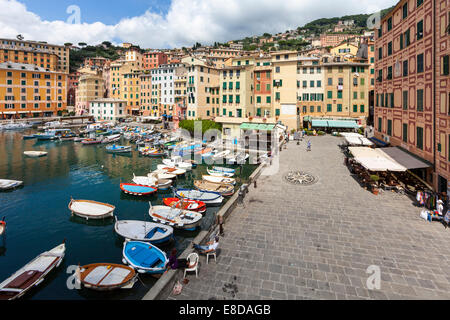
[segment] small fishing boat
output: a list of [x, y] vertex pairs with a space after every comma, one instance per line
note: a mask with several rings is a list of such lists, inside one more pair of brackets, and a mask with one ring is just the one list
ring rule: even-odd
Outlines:
[[0, 300], [13, 300], [22, 297], [27, 291], [43, 282], [48, 273], [60, 265], [64, 257], [66, 248], [64, 243], [63, 243], [49, 251], [48, 251], [41, 254], [16, 272], [0, 284]]
[[156, 175], [158, 179], [170, 180], [176, 178], [176, 175], [172, 173], [168, 172], [164, 170], [156, 170], [150, 173], [149, 172], [149, 176], [154, 175]]
[[150, 202], [149, 216], [156, 222], [168, 225], [178, 229], [189, 230], [191, 231], [198, 227], [201, 223], [203, 216], [202, 214], [197, 212], [179, 209], [166, 206], [152, 206]]
[[169, 207], [174, 207], [179, 209], [198, 212], [202, 214], [206, 212], [207, 208], [205, 203], [201, 201], [193, 200], [189, 199], [169, 198], [164, 198], [163, 201], [164, 205], [168, 206]]
[[214, 192], [221, 194], [223, 196], [229, 196], [233, 195], [234, 191], [234, 186], [229, 184], [227, 184], [215, 183], [203, 180], [196, 180], [195, 182], [194, 180], [194, 185], [197, 189], [201, 191]]
[[107, 152], [114, 153], [128, 153], [132, 151], [131, 148], [133, 147], [129, 146], [119, 146], [114, 145], [106, 147]]
[[123, 263], [129, 265], [133, 268], [139, 273], [143, 273], [155, 275], [160, 275], [164, 273], [167, 268], [168, 260], [166, 254], [162, 251], [156, 247], [150, 244], [145, 242], [131, 241], [125, 241], [123, 249]]
[[106, 136], [102, 141], [103, 144], [106, 144], [119, 141], [121, 139], [121, 135], [120, 134], [116, 134], [114, 135]]
[[217, 177], [226, 177], [230, 178], [234, 176], [234, 173], [226, 173], [221, 171], [217, 171], [207, 168], [207, 171], [209, 175]]
[[250, 159], [249, 158], [249, 155], [245, 153], [239, 153], [235, 155], [233, 155], [233, 154], [226, 158], [228, 164], [245, 164], [246, 160]]
[[34, 135], [25, 135], [23, 136], [23, 140], [27, 140], [34, 139], [37, 137], [33, 134]]
[[174, 194], [178, 197], [183, 198], [200, 201], [204, 202], [207, 206], [216, 206], [220, 205], [223, 201], [224, 199], [220, 194], [212, 192], [205, 192], [197, 190], [189, 189], [176, 189]]
[[88, 200], [76, 200], [72, 199], [68, 206], [70, 211], [74, 214], [80, 217], [87, 219], [87, 220], [92, 219], [102, 219], [112, 217], [115, 209], [115, 206], [109, 204]]
[[154, 194], [158, 189], [152, 186], [141, 185], [137, 184], [121, 183], [120, 186], [121, 190], [125, 193], [137, 196], [148, 196]]
[[85, 139], [80, 142], [84, 145], [89, 145], [100, 144], [101, 142], [101, 140], [90, 138], [86, 139]]
[[5, 218], [7, 217], [3, 217], [3, 218], [0, 222], [0, 236], [4, 234], [6, 230], [6, 223]]
[[49, 153], [42, 151], [25, 151], [24, 154], [26, 156], [35, 158], [40, 157], [46, 156]]
[[177, 176], [184, 175], [186, 172], [186, 170], [177, 168], [178, 167], [170, 167], [166, 165], [162, 164], [158, 165], [157, 164], [157, 169], [162, 173], [172, 174]]
[[84, 140], [84, 138], [80, 137], [75, 137], [73, 141], [76, 142], [80, 142]]
[[151, 186], [155, 187], [159, 190], [168, 190], [172, 184], [172, 181], [169, 179], [161, 179], [155, 174], [150, 174], [147, 176], [136, 177], [134, 174], [134, 177], [132, 181], [137, 184], [147, 186]]
[[162, 160], [163, 164], [164, 164], [170, 167], [175, 167], [188, 171], [192, 170], [192, 163], [188, 162], [184, 162], [182, 157], [178, 156], [174, 156], [170, 159], [164, 159]]
[[155, 244], [159, 243], [163, 243], [169, 241], [172, 237], [174, 231], [172, 227], [152, 222], [140, 221], [127, 220], [123, 220], [119, 221], [116, 218], [115, 229], [116, 233], [124, 238], [128, 240], [137, 241], [147, 242]]
[[219, 172], [230, 173], [235, 174], [235, 169], [223, 167], [213, 166], [212, 170]]
[[236, 183], [236, 179], [232, 178], [217, 176], [203, 175], [202, 178], [203, 180], [214, 183], [226, 184], [230, 184], [235, 185]]
[[212, 158], [215, 161], [222, 159], [223, 159], [232, 152], [229, 150], [225, 150], [220, 152], [219, 152], [213, 155]]
[[158, 149], [153, 148], [149, 148], [144, 150], [141, 152], [142, 155], [152, 157], [160, 157], [166, 155], [166, 152], [158, 150]]
[[22, 185], [23, 185], [23, 181], [10, 180], [4, 179], [0, 179], [0, 191], [9, 190], [16, 188]]
[[118, 289], [131, 289], [136, 281], [136, 273], [134, 269], [124, 265], [105, 263], [97, 263], [76, 268], [76, 280], [86, 288], [101, 291], [108, 291]]

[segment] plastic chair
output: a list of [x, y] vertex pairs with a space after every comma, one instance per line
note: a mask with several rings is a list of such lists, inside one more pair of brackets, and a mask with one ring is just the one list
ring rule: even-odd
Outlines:
[[217, 263], [216, 255], [216, 251], [212, 251], [212, 252], [207, 253], [207, 258], [206, 256], [207, 260], [207, 264], [209, 264], [209, 256], [214, 256], [215, 262]]
[[186, 272], [194, 272], [195, 270], [196, 276], [197, 278], [198, 276], [198, 269], [199, 255], [196, 253], [192, 253], [187, 257], [188, 265], [189, 266], [193, 266], [189, 268], [185, 268], [184, 275], [184, 279], [186, 276]]

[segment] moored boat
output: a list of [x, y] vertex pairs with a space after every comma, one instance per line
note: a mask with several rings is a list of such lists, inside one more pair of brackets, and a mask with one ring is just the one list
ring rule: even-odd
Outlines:
[[174, 176], [184, 175], [186, 172], [186, 170], [177, 168], [178, 167], [170, 167], [166, 165], [162, 164], [158, 165], [157, 166], [158, 171], [159, 171], [162, 173], [176, 175]]
[[212, 192], [206, 192], [197, 190], [187, 189], [176, 189], [174, 192], [177, 197], [183, 198], [200, 201], [204, 202], [207, 206], [216, 206], [220, 205], [223, 201], [224, 199], [220, 194]]
[[156, 222], [168, 225], [178, 229], [189, 230], [195, 230], [201, 223], [203, 217], [201, 213], [164, 206], [152, 206], [150, 202], [149, 216]]
[[132, 181], [137, 184], [138, 184], [146, 186], [151, 186], [155, 187], [159, 190], [168, 190], [172, 184], [172, 181], [169, 179], [160, 179], [157, 174], [150, 174], [147, 176], [142, 176], [138, 177], [133, 174], [134, 176]]
[[197, 189], [201, 191], [214, 192], [221, 194], [223, 196], [229, 196], [233, 195], [234, 191], [234, 186], [230, 184], [215, 183], [203, 180], [196, 180], [195, 182], [194, 180], [194, 185]]
[[133, 268], [139, 273], [143, 273], [155, 275], [160, 275], [164, 273], [167, 268], [168, 260], [166, 254], [155, 246], [145, 242], [133, 241], [125, 241], [123, 249], [123, 263], [129, 265]]
[[52, 249], [41, 254], [17, 271], [7, 279], [0, 284], [0, 300], [13, 300], [22, 297], [27, 291], [43, 282], [48, 273], [60, 265], [64, 257], [66, 248], [64, 242], [62, 244]]
[[25, 155], [29, 157], [33, 157], [34, 158], [46, 156], [49, 153], [42, 151], [25, 151], [24, 154]]
[[102, 219], [112, 217], [115, 209], [115, 206], [109, 204], [88, 200], [76, 200], [72, 199], [68, 206], [70, 211], [74, 214], [80, 217], [87, 219], [87, 220], [92, 219]]
[[4, 179], [0, 179], [0, 191], [10, 190], [18, 187], [23, 185], [23, 181], [10, 180]]
[[134, 269], [124, 265], [105, 263], [96, 263], [78, 267], [76, 271], [76, 280], [86, 288], [101, 291], [108, 291], [118, 289], [131, 289], [136, 281], [136, 273]]
[[131, 146], [119, 146], [114, 145], [106, 147], [107, 152], [114, 153], [128, 153], [132, 151], [131, 148]]
[[209, 175], [217, 177], [226, 177], [230, 178], [234, 176], [234, 173], [227, 173], [222, 171], [218, 171], [211, 169], [207, 168], [207, 171]]
[[236, 184], [236, 180], [237, 179], [220, 176], [203, 175], [202, 178], [203, 180], [214, 183], [229, 184], [235, 185]]
[[106, 144], [119, 141], [121, 139], [121, 135], [120, 134], [116, 134], [114, 135], [106, 136], [102, 141], [103, 144]]
[[180, 209], [198, 212], [202, 214], [206, 212], [207, 208], [205, 203], [201, 201], [193, 200], [189, 199], [169, 198], [164, 198], [163, 201], [164, 205], [165, 205], [169, 207], [174, 207]]
[[84, 145], [89, 145], [100, 144], [101, 142], [101, 140], [90, 138], [86, 139], [85, 139], [80, 142]]
[[121, 190], [125, 193], [137, 196], [148, 196], [154, 194], [158, 190], [156, 187], [143, 185], [126, 183], [121, 183], [120, 186]]
[[6, 230], [6, 223], [5, 218], [7, 217], [3, 217], [3, 218], [0, 222], [0, 236], [4, 234]]
[[118, 221], [116, 218], [115, 229], [116, 233], [122, 237], [128, 240], [146, 242], [152, 243], [154, 244], [167, 242], [172, 238], [174, 230], [171, 226], [165, 226], [167, 225], [152, 222], [140, 221], [128, 220], [124, 220]]

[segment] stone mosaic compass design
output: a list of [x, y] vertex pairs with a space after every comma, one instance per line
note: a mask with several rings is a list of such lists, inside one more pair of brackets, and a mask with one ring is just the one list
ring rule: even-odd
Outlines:
[[284, 175], [284, 180], [290, 184], [306, 186], [312, 185], [318, 181], [318, 179], [312, 175], [308, 173], [300, 171], [291, 171]]

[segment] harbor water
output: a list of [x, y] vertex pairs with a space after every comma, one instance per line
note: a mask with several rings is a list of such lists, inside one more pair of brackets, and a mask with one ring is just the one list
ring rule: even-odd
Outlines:
[[[157, 169], [157, 165], [162, 163], [162, 158], [141, 157], [133, 144], [133, 153], [126, 155], [116, 155], [107, 153], [104, 145], [85, 146], [77, 142], [23, 140], [23, 135], [36, 133], [32, 130], [21, 132], [0, 132], [0, 179], [23, 180], [25, 186], [9, 192], [0, 192], [0, 218], [6, 216], [7, 228], [5, 236], [0, 238], [0, 283], [9, 276], [41, 253], [51, 249], [66, 239], [66, 256], [60, 267], [50, 273], [42, 284], [25, 295], [25, 299], [41, 300], [120, 299], [141, 299], [157, 280], [147, 275], [140, 275], [133, 289], [108, 292], [98, 292], [86, 289], [79, 290], [69, 289], [71, 282], [69, 278], [74, 272], [67, 273], [70, 266], [104, 262], [122, 264], [123, 239], [114, 232], [114, 219], [99, 221], [88, 221], [71, 215], [68, 206], [71, 199], [93, 200], [111, 204], [116, 207], [115, 214], [119, 220], [139, 220], [152, 221], [148, 213], [150, 200], [153, 205], [162, 205], [162, 198], [172, 197], [172, 192], [159, 193], [145, 198], [136, 197], [122, 193], [119, 187], [121, 182], [132, 182], [133, 175], [142, 176]], [[174, 241], [160, 248], [169, 254], [175, 246], [180, 254], [186, 248], [200, 231], [209, 229], [215, 221], [215, 215], [221, 207], [208, 207], [200, 229], [192, 232], [175, 230]], [[180, 188], [193, 188], [193, 180], [201, 180], [203, 174], [207, 174], [207, 165], [199, 165], [196, 169], [177, 179], [176, 186]], [[236, 166], [237, 189], [242, 183], [246, 183], [256, 166], [252, 165]], [[47, 151], [48, 155], [41, 158], [28, 158], [23, 155], [23, 151]], [[123, 138], [120, 144], [129, 145]]]

